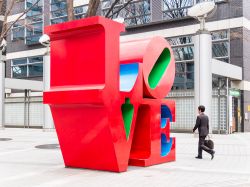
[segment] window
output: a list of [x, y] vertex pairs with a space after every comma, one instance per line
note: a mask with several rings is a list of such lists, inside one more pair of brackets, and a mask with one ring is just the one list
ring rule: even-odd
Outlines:
[[74, 8], [74, 11], [75, 19], [79, 19], [84, 18], [85, 14], [86, 14], [88, 9], [88, 5], [82, 5], [84, 6], [79, 6]]
[[210, 1], [214, 1], [216, 3], [224, 3], [229, 1], [227, 0], [196, 0], [197, 3], [201, 2]]
[[[26, 7], [28, 8], [32, 7], [30, 11], [26, 13], [26, 35], [25, 40], [26, 38], [26, 44], [29, 45], [37, 44], [39, 43], [39, 39], [43, 33], [43, 1], [41, 0], [38, 3], [37, 2], [37, 0], [26, 0]], [[37, 4], [35, 6], [33, 6], [36, 2]]]
[[160, 0], [162, 1], [162, 5], [163, 19], [166, 20], [180, 19], [181, 18], [188, 17], [187, 13], [189, 8], [191, 7], [196, 3], [207, 1], [213, 1], [216, 3], [228, 2], [228, 0]]
[[12, 26], [11, 33], [11, 40], [14, 41], [20, 40], [24, 40], [25, 30], [24, 32], [24, 28], [23, 24], [24, 26], [23, 20], [20, 20]]
[[194, 58], [193, 46], [188, 46], [184, 47], [179, 47], [173, 48], [175, 59], [177, 61], [193, 60]]
[[173, 90], [184, 89], [194, 89], [194, 49], [193, 45], [192, 36], [185, 36], [181, 37], [169, 38], [168, 40], [171, 45], [173, 50], [176, 63], [176, 74], [174, 84], [172, 88]]
[[189, 8], [193, 6], [193, 0], [162, 0], [163, 6], [163, 19], [166, 20], [176, 19], [180, 18], [187, 17], [187, 12], [188, 8]]
[[[51, 24], [55, 24], [62, 23], [68, 21], [67, 12], [67, 4], [66, 0], [51, 0], [50, 6], [51, 8], [51, 18], [50, 20]], [[75, 7], [74, 6], [74, 11], [75, 19], [79, 19], [84, 18], [84, 17], [86, 13], [88, 8], [88, 4], [86, 4], [81, 6]]]
[[[118, 4], [116, 4], [112, 11], [111, 10], [110, 14], [112, 18], [123, 17], [126, 25], [132, 26], [133, 25], [139, 25], [149, 23], [151, 20], [151, 13], [150, 0], [139, 0], [130, 2], [125, 8], [123, 8], [124, 4], [128, 1], [124, 0], [120, 0]], [[102, 3], [102, 15], [105, 16], [110, 9], [114, 0], [103, 0]]]
[[168, 39], [168, 41], [171, 45], [172, 46], [180, 45], [191, 44], [192, 42], [192, 36], [183, 36], [185, 37], [172, 38]]
[[64, 22], [68, 20], [67, 15], [67, 5], [66, 0], [51, 0], [51, 17], [50, 15], [51, 19], [51, 24], [56, 24]]
[[221, 30], [223, 31], [218, 31], [212, 32], [212, 52], [213, 58], [223, 61], [227, 63], [229, 63], [229, 35], [227, 30]]
[[12, 72], [12, 77], [15, 78], [21, 78], [32, 77], [43, 76], [43, 57], [41, 56], [36, 56], [38, 57], [33, 57], [17, 59], [13, 59], [12, 62], [11, 66]]
[[[169, 38], [168, 40], [173, 50], [176, 63], [176, 75], [174, 84], [172, 88], [173, 90], [184, 89], [194, 89], [194, 45], [192, 40], [192, 36], [183, 36], [179, 37]], [[222, 30], [220, 31], [215, 31], [211, 33], [212, 37], [212, 52], [213, 58], [229, 63], [229, 34], [228, 30]]]

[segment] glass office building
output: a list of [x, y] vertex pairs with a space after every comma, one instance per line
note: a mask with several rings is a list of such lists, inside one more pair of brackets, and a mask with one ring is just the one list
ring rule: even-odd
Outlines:
[[[187, 10], [196, 3], [201, 2], [201, 0], [135, 0], [129, 3], [127, 0], [121, 0], [114, 6], [112, 6], [114, 0], [102, 0], [98, 10], [98, 15], [106, 16], [112, 19], [119, 17], [123, 17], [126, 25], [126, 32], [122, 34], [121, 41], [156, 36], [162, 36], [170, 43], [173, 49], [176, 63], [176, 74], [175, 81], [170, 94], [165, 97], [176, 100], [177, 120], [171, 127], [173, 131], [190, 131], [195, 123], [194, 92], [194, 44], [193, 37], [199, 27], [199, 23], [194, 19], [187, 16]], [[243, 76], [242, 80], [236, 80], [229, 76], [225, 76], [218, 74], [213, 74], [213, 80], [211, 83], [213, 88], [212, 103], [212, 116], [210, 117], [213, 131], [215, 133], [245, 132], [250, 130], [250, 123], [248, 119], [248, 114], [250, 111], [250, 53], [248, 45], [250, 37], [250, 14], [243, 9], [250, 7], [250, 2], [246, 0], [215, 0], [218, 9], [208, 18], [207, 29], [211, 31], [212, 39], [212, 52], [213, 58], [224, 63], [235, 65], [242, 68]], [[6, 72], [8, 77], [42, 81], [44, 56], [43, 48], [38, 42], [39, 37], [43, 34], [43, 26], [60, 23], [67, 21], [67, 5], [66, 0], [42, 0], [28, 12], [25, 17], [13, 25], [11, 32], [7, 39], [9, 43], [7, 53], [7, 68]], [[7, 94], [6, 107], [7, 112], [6, 121], [6, 126], [26, 126], [43, 127], [43, 122], [42, 99], [41, 94], [31, 92], [28, 102], [22, 98], [28, 95], [16, 90], [9, 90]], [[74, 11], [75, 19], [83, 19], [88, 9], [88, 0], [74, 0]], [[11, 13], [12, 17], [19, 14], [36, 2], [36, 0], [23, 0], [16, 3], [15, 7]], [[12, 116], [21, 114], [13, 122]]]

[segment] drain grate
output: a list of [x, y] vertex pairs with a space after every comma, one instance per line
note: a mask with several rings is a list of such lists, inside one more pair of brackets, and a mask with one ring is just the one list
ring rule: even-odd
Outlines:
[[35, 146], [35, 148], [42, 149], [60, 149], [60, 148], [59, 144], [42, 144], [44, 145], [39, 145]]
[[13, 139], [10, 138], [0, 138], [0, 141], [9, 141]]

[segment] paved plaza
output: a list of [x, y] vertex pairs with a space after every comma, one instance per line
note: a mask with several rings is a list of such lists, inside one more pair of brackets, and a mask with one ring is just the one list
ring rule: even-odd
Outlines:
[[219, 187], [250, 187], [250, 133], [227, 135], [213, 135], [216, 153], [214, 160], [210, 161], [210, 155], [204, 154], [204, 160], [197, 160], [194, 158], [197, 153], [197, 143], [198, 139], [192, 134], [171, 134], [177, 138], [177, 158], [176, 162], [168, 163], [145, 168], [137, 167], [129, 167], [128, 171], [123, 173], [115, 173], [82, 169], [73, 169], [64, 167], [62, 156], [59, 149], [39, 149], [34, 147], [38, 145], [49, 144], [58, 144], [55, 132], [45, 132], [35, 129], [6, 129], [0, 131], [0, 138], [10, 138], [13, 140], [7, 141], [0, 141], [0, 187], [88, 187], [97, 186], [95, 187], [116, 186], [134, 186], [138, 187], [142, 186], [159, 187], [163, 186], [166, 187]]

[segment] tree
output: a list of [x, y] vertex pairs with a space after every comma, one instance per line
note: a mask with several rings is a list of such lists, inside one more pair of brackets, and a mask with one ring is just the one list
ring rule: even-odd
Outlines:
[[73, 4], [73, 0], [66, 0], [67, 4], [67, 11], [68, 17], [68, 21], [70, 21], [74, 20], [74, 11]]
[[[15, 3], [17, 3], [21, 0], [9, 0], [8, 7], [4, 6], [4, 0], [0, 0], [0, 15], [4, 14], [4, 18], [2, 26], [2, 29], [0, 33], [0, 44], [1, 44], [3, 40], [7, 35], [13, 26], [15, 24], [27, 13], [35, 6], [42, 0], [38, 0], [18, 16], [12, 23], [8, 24], [7, 20], [9, 15], [10, 15]], [[111, 18], [111, 19], [118, 16], [123, 9], [126, 9], [126, 12], [135, 14], [133, 13], [133, 8], [129, 6], [133, 0], [127, 0], [126, 3], [121, 4], [121, 0], [110, 0], [111, 5], [109, 9], [106, 11], [104, 16], [107, 18]], [[89, 17], [97, 15], [98, 9], [99, 8], [101, 4], [101, 0], [90, 0], [89, 3], [87, 12], [85, 16], [85, 17]], [[70, 21], [75, 19], [74, 14], [73, 0], [66, 0], [67, 5], [67, 9], [68, 19]], [[139, 9], [136, 11], [140, 11], [143, 9]], [[26, 25], [24, 26], [28, 27], [30, 26]]]
[[90, 0], [89, 2], [89, 6], [85, 17], [88, 17], [95, 16], [97, 12], [98, 8], [100, 4], [100, 0]]
[[37, 0], [33, 5], [29, 7], [16, 18], [12, 23], [8, 24], [7, 20], [16, 2], [17, 3], [21, 0], [10, 0], [9, 6], [7, 8], [7, 4], [5, 7], [4, 4], [4, 0], [0, 0], [0, 15], [4, 14], [4, 20], [3, 18], [2, 28], [0, 36], [0, 45], [5, 37], [6, 38], [7, 35], [10, 30], [15, 23], [16, 23], [27, 13], [41, 1], [39, 0]]
[[[107, 18], [113, 18], [114, 15], [117, 15], [130, 4], [133, 0], [129, 0], [117, 9], [115, 9], [115, 6], [119, 4], [121, 0], [113, 0], [111, 7], [110, 8], [106, 14], [104, 16]], [[89, 17], [97, 15], [98, 9], [101, 4], [101, 1], [99, 0], [89, 0], [88, 8], [87, 12], [85, 16], [86, 18]], [[67, 5], [68, 21], [74, 20], [74, 13], [73, 4], [73, 0], [67, 0]]]
[[193, 0], [163, 0], [163, 5], [165, 12], [165, 14], [164, 12], [166, 18], [171, 18], [169, 19], [185, 17], [187, 14], [187, 8], [191, 7], [193, 4]]

